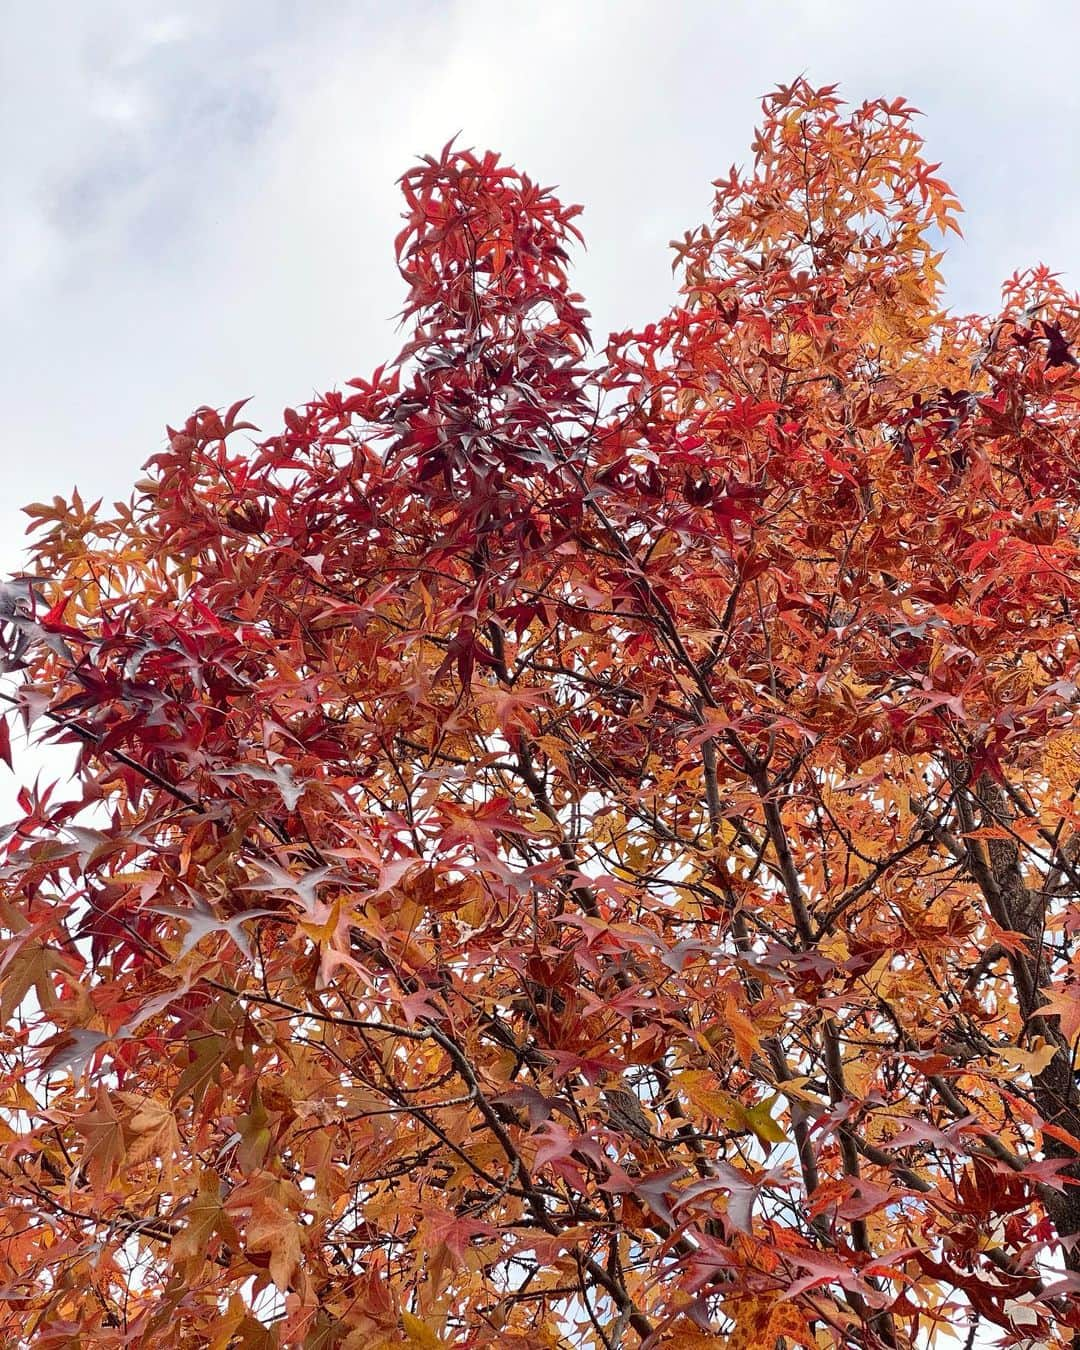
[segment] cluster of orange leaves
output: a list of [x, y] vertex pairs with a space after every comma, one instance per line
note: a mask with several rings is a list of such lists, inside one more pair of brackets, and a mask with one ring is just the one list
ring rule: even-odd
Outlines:
[[404, 175], [405, 226], [396, 242], [412, 336], [394, 363], [285, 415], [282, 433], [252, 445], [240, 407], [195, 412], [112, 513], [74, 498], [32, 506], [33, 565], [0, 593], [17, 716], [78, 756], [71, 783], [23, 790], [0, 873], [0, 1328], [7, 1346], [413, 1347], [912, 1347], [969, 1320], [1053, 1347], [1079, 1328], [1080, 1114], [1073, 1068], [1080, 851], [1078, 689], [1080, 426], [1076, 303], [1044, 268], [1012, 279], [997, 317], [954, 317], [943, 307], [939, 266], [958, 208], [900, 100], [846, 110], [833, 91], [798, 83], [767, 98], [750, 168], [718, 181], [712, 221], [675, 245], [680, 298], [665, 318], [594, 349], [567, 271], [577, 212], [494, 157], [448, 148]]

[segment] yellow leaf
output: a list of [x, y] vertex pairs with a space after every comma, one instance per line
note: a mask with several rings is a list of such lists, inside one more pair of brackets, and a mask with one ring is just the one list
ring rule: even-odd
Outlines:
[[688, 1070], [678, 1074], [677, 1085], [690, 1102], [713, 1118], [722, 1126], [729, 1129], [741, 1129], [746, 1124], [746, 1112], [741, 1102], [713, 1086], [715, 1079], [711, 1073], [697, 1070]]
[[807, 1326], [804, 1318], [792, 1304], [782, 1302], [775, 1298], [751, 1298], [732, 1300], [724, 1305], [724, 1312], [735, 1321], [735, 1326], [726, 1339], [726, 1350], [759, 1350], [759, 1347], [771, 1346], [782, 1336], [788, 1337], [793, 1345], [807, 1345]]
[[714, 1334], [695, 1329], [678, 1328], [662, 1342], [663, 1350], [716, 1350], [723, 1340]]
[[420, 1347], [424, 1350], [443, 1350], [445, 1343], [425, 1322], [408, 1311], [403, 1311], [402, 1316], [403, 1327], [412, 1344]]
[[747, 1124], [762, 1143], [778, 1144], [785, 1142], [787, 1137], [783, 1129], [771, 1116], [771, 1109], [776, 1100], [775, 1095], [753, 1107], [742, 1109]]
[[760, 1048], [760, 1038], [757, 1030], [749, 1018], [736, 1004], [733, 998], [724, 998], [723, 1017], [734, 1041], [737, 1054], [744, 1064], [748, 1064]]
[[1071, 790], [1080, 777], [1080, 731], [1068, 730], [1047, 742], [1043, 751], [1042, 768], [1052, 788], [1059, 790]]

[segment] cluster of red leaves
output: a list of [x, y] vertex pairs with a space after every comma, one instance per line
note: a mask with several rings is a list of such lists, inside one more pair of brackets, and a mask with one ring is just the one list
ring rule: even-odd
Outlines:
[[845, 112], [833, 91], [799, 83], [767, 98], [752, 168], [719, 181], [712, 222], [676, 245], [681, 301], [665, 318], [592, 354], [582, 304], [566, 277], [576, 211], [491, 156], [446, 149], [405, 176], [406, 223], [397, 244], [413, 335], [395, 364], [285, 415], [281, 435], [244, 445], [241, 407], [193, 414], [113, 515], [75, 499], [32, 507], [37, 576], [0, 592], [10, 666], [25, 668], [14, 702], [27, 724], [78, 751], [73, 787], [23, 791], [0, 872], [0, 1321], [6, 1345], [274, 1347], [917, 1346], [937, 1328], [983, 1320], [1010, 1344], [1066, 1345], [1080, 1323], [1080, 1104], [1074, 1070], [1080, 847], [1080, 646], [1078, 306], [1043, 269], [1013, 279], [998, 317], [957, 319], [942, 309], [937, 265], [957, 208], [899, 100]]

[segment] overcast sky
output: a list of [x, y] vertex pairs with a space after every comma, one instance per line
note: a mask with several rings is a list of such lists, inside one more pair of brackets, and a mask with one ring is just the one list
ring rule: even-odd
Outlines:
[[804, 71], [816, 83], [839, 81], [848, 99], [903, 95], [923, 110], [929, 147], [968, 209], [965, 238], [946, 261], [953, 304], [964, 309], [993, 306], [1005, 274], [1042, 260], [1080, 283], [1080, 193], [1075, 56], [1080, 47], [1080, 7], [1073, 3], [902, 3], [579, 0], [403, 0], [382, 4], [340, 0], [93, 0], [37, 0], [7, 7], [0, 87], [2, 158], [0, 297], [5, 341], [0, 566], [18, 563], [21, 503], [79, 486], [87, 497], [126, 495], [141, 463], [161, 445], [164, 422], [182, 420], [194, 406], [254, 395], [255, 421], [272, 431], [283, 407], [368, 370], [397, 349], [393, 319], [402, 295], [391, 252], [399, 207], [394, 181], [413, 159], [461, 131], [463, 143], [492, 149], [586, 208], [579, 274], [599, 335], [655, 317], [673, 296], [667, 242], [707, 216], [711, 179], [746, 158], [761, 94]]

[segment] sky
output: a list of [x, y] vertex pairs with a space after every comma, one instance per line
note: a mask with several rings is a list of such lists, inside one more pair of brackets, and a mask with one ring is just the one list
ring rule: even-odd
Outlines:
[[372, 368], [396, 352], [402, 289], [391, 251], [400, 205], [395, 180], [416, 159], [458, 133], [462, 143], [496, 151], [586, 210], [577, 281], [592, 305], [595, 335], [646, 322], [665, 310], [673, 295], [668, 242], [708, 216], [711, 179], [746, 160], [762, 94], [802, 73], [818, 84], [838, 81], [848, 99], [903, 95], [922, 110], [929, 150], [966, 205], [965, 235], [946, 259], [951, 304], [960, 309], [993, 308], [1004, 276], [1041, 260], [1080, 284], [1080, 143], [1074, 57], [1080, 45], [1080, 7], [1070, 1], [902, 3], [591, 0], [404, 0], [380, 4], [341, 0], [94, 0], [42, 0], [8, 9], [0, 68], [0, 232], [4, 469], [0, 494], [0, 569], [20, 565], [23, 503], [79, 488], [86, 499], [127, 497], [143, 463], [194, 407], [253, 395], [254, 420], [270, 434], [283, 409]]

